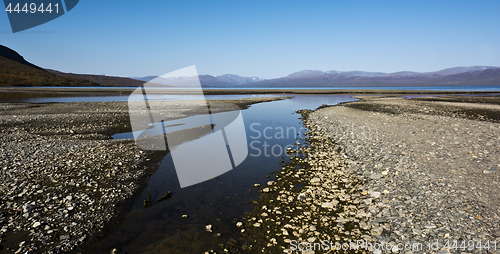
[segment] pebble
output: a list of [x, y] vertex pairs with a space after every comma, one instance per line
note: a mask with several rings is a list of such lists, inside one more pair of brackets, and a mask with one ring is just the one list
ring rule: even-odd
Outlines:
[[375, 199], [380, 197], [381, 193], [377, 191], [373, 192], [369, 195], [373, 198], [375, 198]]
[[326, 202], [327, 203], [323, 203], [321, 206], [321, 207], [326, 208], [333, 208], [334, 207], [332, 203]]
[[208, 232], [212, 232], [212, 225], [208, 224], [210, 225], [206, 225], [205, 228], [205, 230]]
[[311, 183], [318, 183], [322, 180], [321, 179], [317, 177], [313, 177], [315, 178], [311, 179]]

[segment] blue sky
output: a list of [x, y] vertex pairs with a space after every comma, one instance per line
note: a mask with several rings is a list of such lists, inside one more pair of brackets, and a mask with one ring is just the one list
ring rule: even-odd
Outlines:
[[392, 72], [409, 70], [422, 72], [440, 70], [448, 67], [477, 65], [500, 66], [500, 1], [281, 1], [277, 0], [257, 1], [166, 1], [154, 0], [142, 1], [108, 0], [104, 1], [82, 0], [74, 9], [57, 19], [37, 27], [13, 34], [5, 11], [0, 12], [0, 43], [17, 51], [29, 61], [40, 66], [66, 72], [132, 76], [160, 75], [195, 64], [200, 74], [222, 75], [228, 73], [266, 78], [282, 77], [296, 71], [307, 69], [348, 71], [353, 70]]

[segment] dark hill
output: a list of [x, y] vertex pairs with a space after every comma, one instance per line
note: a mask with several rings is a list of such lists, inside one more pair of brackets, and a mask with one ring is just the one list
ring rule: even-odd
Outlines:
[[59, 76], [46, 71], [41, 68], [26, 61], [23, 57], [13, 50], [4, 46], [0, 45], [0, 86], [98, 86], [99, 84], [86, 80], [72, 78]]
[[72, 78], [83, 79], [96, 83], [101, 86], [120, 87], [138, 87], [145, 83], [145, 81], [128, 78], [109, 76], [102, 75], [82, 74], [67, 73], [61, 72], [54, 70], [47, 69], [47, 71], [60, 76], [68, 77]]
[[15, 51], [2, 45], [0, 45], [0, 56], [4, 57], [5, 58], [19, 63], [24, 65], [38, 69], [43, 70], [43, 69], [26, 61], [24, 58]]
[[107, 76], [80, 74], [67, 73], [41, 68], [27, 61], [19, 54], [15, 51], [7, 47], [0, 45], [0, 86], [66, 86], [73, 87], [78, 86], [82, 87], [97, 86], [137, 87], [143, 85], [144, 81], [127, 78]]

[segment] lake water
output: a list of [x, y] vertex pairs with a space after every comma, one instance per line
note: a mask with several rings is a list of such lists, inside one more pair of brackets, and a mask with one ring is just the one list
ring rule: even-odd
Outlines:
[[[116, 96], [86, 96], [64, 97], [51, 97], [31, 98], [19, 100], [16, 100], [20, 102], [39, 103], [62, 102], [60, 103], [75, 102], [84, 102], [107, 101], [127, 101], [130, 99], [135, 101], [144, 99], [144, 97], [142, 96], [114, 95]], [[205, 99], [210, 100], [238, 99], [248, 98], [265, 97], [272, 97], [277, 95], [265, 94], [261, 94], [255, 95], [248, 94], [244, 95], [204, 95]], [[180, 100], [197, 100], [201, 97], [194, 95], [150, 95], [148, 98], [155, 100], [163, 101]]]
[[415, 87], [399, 86], [388, 87], [382, 86], [374, 86], [372, 87], [293, 87], [259, 88], [231, 88], [208, 88], [211, 89], [221, 90], [228, 89], [253, 89], [258, 90], [262, 89], [273, 90], [279, 90], [283, 89], [290, 90], [361, 90], [365, 89], [372, 90], [421, 90], [444, 91], [500, 91], [500, 86], [419, 86]]
[[[364, 89], [387, 90], [432, 90], [441, 91], [445, 90], [450, 91], [500, 91], [500, 86], [418, 86], [414, 87], [402, 86], [372, 86], [368, 87], [273, 87], [269, 88], [263, 87], [204, 87], [205, 89], [222, 90], [228, 89], [245, 90], [279, 90], [283, 89], [290, 90], [347, 90]], [[132, 90], [138, 87], [91, 87], [92, 89], [103, 90]], [[189, 90], [194, 88], [174, 87], [158, 87], [157, 89], [185, 89]], [[66, 89], [87, 89], [90, 87], [63, 87]], [[44, 88], [47, 89], [56, 89], [60, 87], [33, 87], [36, 89]]]

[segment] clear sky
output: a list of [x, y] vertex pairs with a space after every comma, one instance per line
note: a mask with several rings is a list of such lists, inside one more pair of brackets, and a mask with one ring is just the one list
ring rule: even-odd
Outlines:
[[500, 66], [500, 1], [333, 1], [313, 0], [309, 1], [249, 0], [217, 1], [177, 1], [153, 0], [143, 1], [113, 0], [82, 0], [75, 8], [61, 17], [37, 27], [13, 34], [5, 11], [0, 12], [0, 43], [17, 51], [29, 61], [44, 68], [50, 68], [66, 72], [132, 76], [161, 75], [171, 71], [196, 64], [199, 74], [221, 75], [229, 73], [244, 76], [256, 76], [264, 78], [277, 78], [304, 69], [345, 71], [354, 70], [389, 72], [404, 71], [434, 71], [450, 67], [479, 65]]

